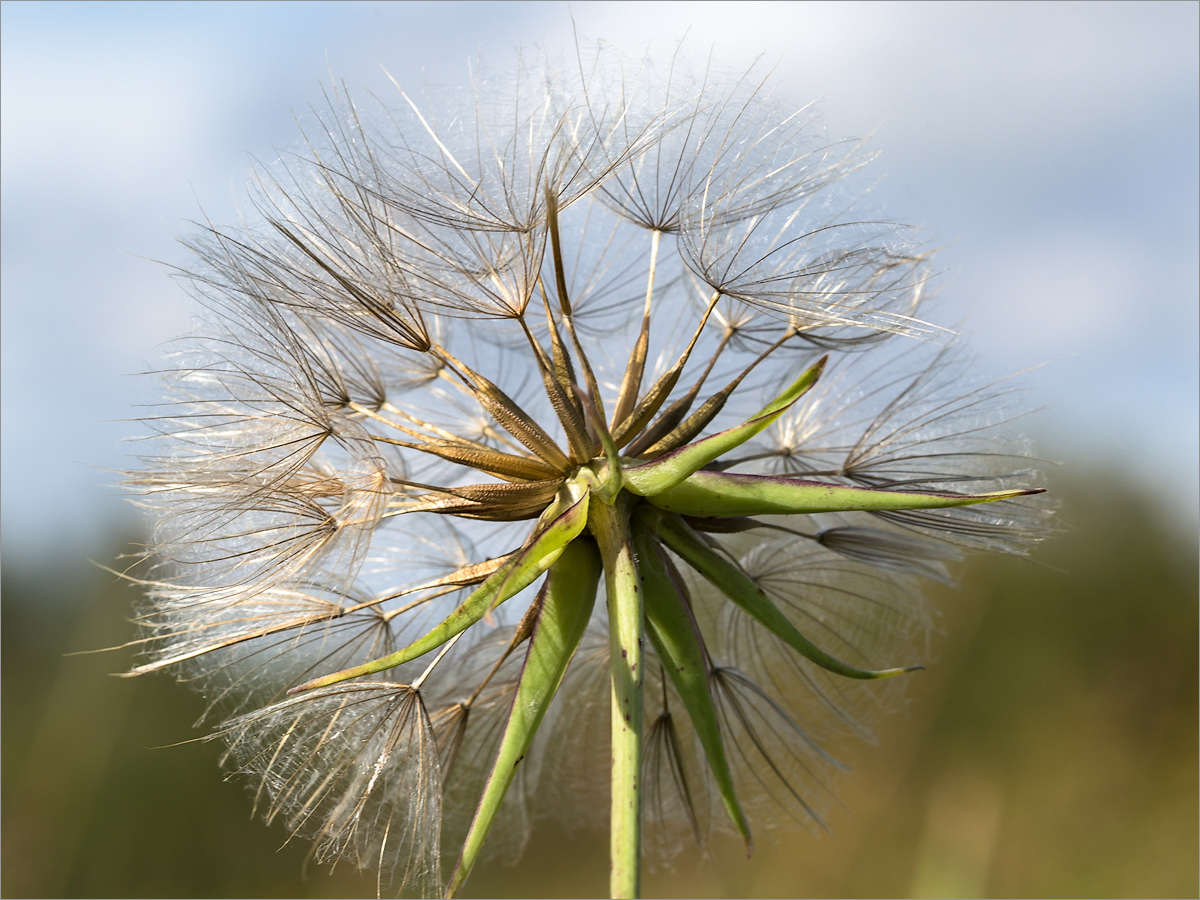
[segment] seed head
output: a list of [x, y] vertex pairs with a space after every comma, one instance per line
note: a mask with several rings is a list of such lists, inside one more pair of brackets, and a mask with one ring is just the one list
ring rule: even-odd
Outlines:
[[869, 215], [853, 182], [870, 157], [860, 143], [827, 141], [812, 108], [789, 108], [755, 71], [728, 79], [707, 62], [627, 63], [601, 52], [563, 65], [521, 63], [508, 81], [479, 76], [447, 101], [396, 94], [363, 102], [339, 87], [305, 117], [302, 149], [257, 173], [244, 224], [200, 226], [186, 279], [206, 311], [202, 327], [179, 343], [143, 469], [131, 479], [156, 523], [138, 673], [167, 669], [205, 694], [231, 769], [252, 776], [259, 810], [315, 843], [315, 857], [379, 871], [380, 890], [456, 891], [488, 839], [517, 853], [535, 816], [551, 812], [575, 819], [611, 800], [615, 891], [636, 891], [639, 852], [666, 859], [686, 840], [793, 819], [818, 823], [840, 765], [825, 747], [844, 733], [866, 736], [897, 682], [879, 680], [919, 667], [928, 621], [918, 582], [944, 579], [962, 547], [1021, 551], [1043, 528], [1025, 446], [1003, 440], [1022, 404], [1008, 382], [971, 387], [968, 356], [923, 314], [931, 257], [911, 229]]

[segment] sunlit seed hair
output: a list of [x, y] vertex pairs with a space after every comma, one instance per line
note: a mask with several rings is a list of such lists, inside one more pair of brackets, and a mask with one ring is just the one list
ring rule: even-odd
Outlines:
[[[705, 560], [766, 598], [820, 650], [863, 672], [922, 661], [931, 620], [919, 584], [950, 579], [949, 565], [968, 548], [1021, 552], [1043, 533], [1046, 508], [1021, 490], [1037, 486], [1029, 449], [1013, 432], [1025, 400], [1010, 382], [972, 385], [969, 354], [923, 314], [931, 257], [912, 229], [872, 215], [858, 173], [872, 158], [860, 142], [829, 141], [812, 106], [790, 107], [757, 68], [730, 79], [708, 59], [624, 60], [603, 48], [562, 62], [522, 59], [506, 78], [473, 71], [468, 90], [422, 98], [400, 89], [376, 99], [335, 87], [302, 120], [301, 148], [256, 172], [243, 225], [199, 227], [186, 280], [205, 311], [202, 325], [175, 350], [141, 470], [130, 479], [154, 524], [137, 673], [168, 670], [206, 696], [228, 767], [251, 778], [259, 812], [314, 842], [315, 858], [377, 871], [379, 889], [442, 893], [501, 745], [527, 650], [551, 595], [538, 578], [441, 644], [397, 666], [344, 680], [327, 678], [409, 647], [480, 590], [519, 566], [580, 483], [598, 505], [614, 467], [635, 468], [744, 421], [807, 371], [820, 380], [755, 434], [687, 476], [769, 475], [950, 501], [1005, 490], [999, 502], [920, 509], [835, 509], [807, 514], [695, 515], [625, 493], [645, 579], [652, 568], [696, 627], [707, 689], [747, 827], [731, 821], [710, 746], [654, 641], [645, 642], [642, 813], [647, 857], [661, 861], [715, 831], [821, 820], [842, 765], [833, 752], [847, 734], [872, 740], [872, 723], [903, 685], [842, 677], [735, 603]], [[518, 853], [538, 815], [583, 821], [606, 807], [610, 753], [610, 623], [599, 601], [492, 828], [493, 846]], [[602, 539], [586, 526], [575, 541], [586, 556]]]

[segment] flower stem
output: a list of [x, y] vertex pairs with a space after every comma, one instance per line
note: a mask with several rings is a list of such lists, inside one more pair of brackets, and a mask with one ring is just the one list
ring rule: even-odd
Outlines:
[[634, 556], [630, 531], [630, 514], [635, 498], [623, 492], [611, 506], [600, 501], [590, 506], [589, 527], [600, 548], [606, 584], [609, 620], [612, 683], [611, 738], [612, 769], [611, 778], [610, 891], [613, 898], [634, 898], [640, 893], [641, 809], [641, 753], [643, 722], [643, 663], [644, 622], [642, 590]]

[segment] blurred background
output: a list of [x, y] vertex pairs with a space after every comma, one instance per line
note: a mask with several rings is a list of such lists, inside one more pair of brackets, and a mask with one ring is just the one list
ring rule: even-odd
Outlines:
[[[348, 870], [305, 870], [305, 849], [250, 818], [249, 796], [219, 776], [216, 745], [188, 742], [201, 702], [169, 679], [115, 680], [130, 654], [63, 655], [128, 641], [131, 591], [101, 569], [138, 538], [141, 524], [116, 487], [140, 403], [153, 398], [153, 381], [134, 375], [157, 366], [165, 342], [189, 328], [191, 304], [168, 276], [189, 219], [234, 220], [251, 158], [267, 161], [296, 142], [296, 124], [332, 77], [380, 94], [393, 90], [383, 69], [403, 85], [460, 83], [476, 58], [502, 68], [519, 48], [569, 52], [575, 38], [608, 40], [629, 53], [668, 53], [686, 32], [688, 45], [739, 68], [762, 56], [797, 105], [820, 97], [831, 137], [872, 135], [882, 154], [875, 202], [943, 244], [942, 317], [962, 324], [990, 374], [1025, 370], [1041, 412], [1024, 424], [1052, 465], [1048, 485], [1060, 500], [1063, 530], [1028, 560], [978, 558], [962, 569], [960, 590], [942, 592], [935, 664], [913, 679], [912, 701], [882, 724], [879, 747], [847, 747], [839, 754], [854, 766], [826, 834], [779, 833], [747, 862], [732, 844], [647, 877], [647, 896], [1197, 896], [1197, 736], [1198, 316], [1199, 5], [1192, 3], [737, 3], [1, 3], [0, 9], [2, 417], [3, 869], [4, 896], [372, 896], [375, 887]], [[606, 889], [606, 836], [543, 828], [518, 865], [480, 869], [467, 887], [476, 896], [596, 895]]]

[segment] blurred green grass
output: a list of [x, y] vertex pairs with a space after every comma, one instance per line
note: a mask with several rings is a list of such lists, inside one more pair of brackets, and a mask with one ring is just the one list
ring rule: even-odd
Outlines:
[[[1028, 560], [976, 558], [962, 571], [961, 590], [938, 592], [943, 625], [929, 670], [914, 676], [909, 704], [882, 724], [879, 747], [848, 747], [839, 754], [855, 768], [824, 833], [780, 833], [760, 840], [750, 861], [735, 844], [716, 841], [709, 859], [685, 851], [672, 870], [647, 874], [646, 896], [1198, 896], [1197, 534], [1162, 520], [1119, 478], [1099, 473], [1061, 486], [1065, 529]], [[374, 896], [374, 884], [344, 866], [331, 874], [305, 865], [307, 846], [285, 844], [285, 832], [251, 820], [249, 795], [238, 785], [223, 783], [217, 768], [218, 745], [189, 741], [203, 704], [166, 677], [126, 680], [109, 677], [127, 666], [132, 654], [62, 655], [128, 641], [132, 590], [107, 573], [62, 560], [39, 566], [5, 557], [2, 573], [3, 610], [3, 862], [0, 891], [6, 897]], [[495, 862], [480, 868], [467, 886], [471, 896], [596, 896], [606, 891], [606, 836], [546, 824], [537, 830], [518, 866]], [[94, 558], [110, 561], [119, 551], [102, 547]]]

